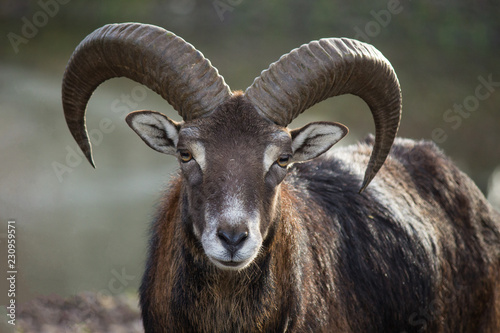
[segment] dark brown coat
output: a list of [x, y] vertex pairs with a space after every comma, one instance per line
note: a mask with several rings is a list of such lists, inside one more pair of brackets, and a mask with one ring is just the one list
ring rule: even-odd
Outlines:
[[273, 223], [260, 255], [250, 267], [238, 272], [219, 270], [206, 258], [200, 245], [189, 231], [189, 221], [184, 220], [182, 211], [184, 186], [180, 177], [176, 177], [161, 204], [157, 218], [153, 224], [149, 258], [141, 289], [141, 302], [145, 329], [150, 332], [451, 332], [500, 333], [500, 218], [470, 179], [460, 171], [431, 143], [398, 139], [390, 156], [370, 187], [362, 194], [357, 193], [362, 175], [354, 170], [362, 170], [368, 159], [372, 140], [368, 139], [366, 143], [341, 149], [332, 154], [307, 163], [294, 165], [280, 189], [280, 218]]

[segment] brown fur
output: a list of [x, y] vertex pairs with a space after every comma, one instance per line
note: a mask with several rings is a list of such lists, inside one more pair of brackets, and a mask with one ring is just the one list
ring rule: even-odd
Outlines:
[[[208, 259], [199, 240], [193, 234], [188, 202], [190, 191], [183, 176], [175, 176], [169, 191], [159, 204], [159, 213], [153, 225], [149, 258], [141, 289], [141, 302], [144, 325], [147, 332], [432, 332], [440, 333], [463, 332], [500, 333], [500, 218], [474, 184], [431, 144], [398, 139], [387, 161], [371, 185], [361, 195], [357, 193], [363, 175], [356, 172], [366, 166], [373, 141], [369, 139], [366, 144], [344, 148], [332, 156], [293, 166], [285, 179], [275, 190], [277, 204], [274, 212], [265, 214], [266, 236], [258, 256], [249, 266], [239, 271], [220, 270]], [[236, 98], [230, 107], [240, 111], [230, 114], [223, 111], [218, 115], [241, 123], [217, 124], [248, 135], [265, 127], [265, 123], [252, 123], [251, 110], [239, 105]], [[227, 145], [217, 158], [221, 160], [233, 149], [242, 149], [243, 156], [249, 146], [234, 141], [232, 146]], [[245, 177], [245, 173], [259, 165], [250, 163], [246, 169], [233, 173], [231, 177]], [[212, 173], [206, 180], [216, 189], [218, 179]], [[264, 135], [256, 141], [249, 151], [265, 139]], [[226, 144], [231, 138], [218, 138]], [[212, 127], [217, 119], [208, 121]], [[261, 203], [263, 209], [272, 205]], [[265, 194], [264, 187], [256, 190]]]

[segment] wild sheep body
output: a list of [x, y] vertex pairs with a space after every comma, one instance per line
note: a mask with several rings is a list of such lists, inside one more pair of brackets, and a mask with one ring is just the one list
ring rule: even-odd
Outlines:
[[[165, 98], [180, 113], [184, 122], [177, 122], [155, 111], [133, 111], [125, 120], [149, 147], [177, 157], [180, 169], [161, 202], [152, 228], [148, 260], [140, 291], [143, 322], [147, 332], [469, 332], [500, 333], [500, 214], [493, 209], [472, 181], [452, 164], [432, 143], [395, 139], [401, 115], [401, 91], [393, 67], [374, 46], [343, 38], [322, 39], [300, 46], [269, 66], [245, 92], [232, 92], [214, 67], [194, 47], [172, 33], [154, 26], [131, 23], [107, 25], [93, 32], [75, 49], [63, 78], [63, 107], [69, 129], [92, 166], [93, 159], [85, 123], [85, 109], [92, 92], [105, 80], [122, 75], [144, 84]], [[327, 98], [349, 93], [361, 97], [369, 106], [375, 125], [375, 137], [354, 146], [328, 151], [348, 133], [344, 125], [332, 122], [313, 122], [294, 130], [286, 128], [291, 121], [311, 106]]]
[[208, 261], [200, 245], [186, 228], [188, 222], [182, 220], [183, 188], [181, 177], [175, 177], [160, 206], [157, 218], [153, 224], [149, 258], [141, 289], [141, 302], [145, 327], [148, 332], [282, 332], [499, 332], [500, 325], [500, 216], [488, 203], [473, 182], [453, 165], [432, 143], [396, 139], [388, 159], [370, 186], [360, 195], [357, 190], [372, 147], [372, 138], [363, 143], [339, 149], [307, 163], [293, 165], [281, 188], [281, 217], [256, 262], [242, 272], [234, 273], [219, 270]]

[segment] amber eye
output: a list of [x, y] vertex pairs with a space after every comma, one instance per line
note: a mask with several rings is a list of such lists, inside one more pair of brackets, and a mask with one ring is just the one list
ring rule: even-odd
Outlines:
[[192, 158], [192, 153], [187, 150], [180, 150], [178, 151], [180, 159], [183, 162], [189, 162]]
[[285, 166], [286, 168], [290, 161], [290, 155], [284, 154], [279, 157], [277, 161], [276, 161], [279, 166], [284, 168]]

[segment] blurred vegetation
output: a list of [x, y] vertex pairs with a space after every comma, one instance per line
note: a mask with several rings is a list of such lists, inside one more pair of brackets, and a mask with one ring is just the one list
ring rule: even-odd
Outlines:
[[[19, 219], [23, 248], [20, 256], [25, 268], [20, 281], [25, 287], [25, 299], [42, 292], [73, 293], [80, 290], [105, 288], [115, 272], [124, 267], [135, 279], [123, 288], [134, 290], [139, 283], [145, 255], [148, 221], [152, 206], [169, 175], [177, 168], [173, 160], [150, 151], [123, 125], [123, 120], [106, 110], [113, 101], [137, 85], [121, 78], [102, 85], [94, 95], [89, 106], [89, 129], [105, 117], [111, 118], [119, 129], [105, 137], [102, 146], [94, 147], [98, 171], [83, 164], [64, 176], [64, 182], [59, 182], [52, 168], [53, 161], [64, 162], [68, 146], [77, 149], [65, 126], [60, 105], [60, 83], [65, 65], [77, 44], [88, 34], [104, 24], [133, 21], [158, 25], [174, 32], [194, 45], [217, 67], [232, 89], [245, 89], [261, 71], [283, 54], [311, 40], [326, 37], [356, 37], [360, 30], [391, 61], [400, 79], [403, 95], [403, 117], [399, 136], [432, 140], [433, 129], [442, 128], [448, 137], [438, 145], [486, 192], [489, 177], [500, 162], [500, 87], [496, 86], [487, 99], [479, 101], [478, 107], [455, 129], [443, 118], [446, 111], [474, 96], [480, 77], [500, 83], [500, 4], [494, 0], [465, 1], [461, 0], [408, 1], [384, 0], [355, 2], [290, 0], [259, 1], [239, 0], [138, 0], [125, 2], [117, 0], [1, 0], [0, 5], [0, 112], [2, 119], [0, 130], [3, 161], [0, 170], [0, 220]], [[320, 103], [291, 125], [298, 126], [313, 119], [334, 120], [346, 124], [352, 130], [346, 143], [352, 143], [374, 129], [367, 107], [356, 97], [341, 97]], [[138, 109], [157, 109], [176, 119], [176, 113], [149, 89], [147, 99], [139, 104]], [[14, 50], [9, 34], [23, 37], [22, 27], [35, 19], [41, 20], [37, 32]], [[54, 15], [38, 14], [50, 3]]]

